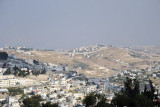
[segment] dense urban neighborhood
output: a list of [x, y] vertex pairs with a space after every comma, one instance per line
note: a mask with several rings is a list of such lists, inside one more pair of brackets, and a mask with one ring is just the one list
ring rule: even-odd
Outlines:
[[[30, 107], [28, 106], [24, 106], [28, 100], [39, 98], [41, 99], [38, 104], [41, 104], [36, 106], [39, 107], [40, 105], [45, 107], [45, 104], [52, 104], [56, 106], [63, 107], [80, 107], [87, 106], [88, 103], [84, 103], [86, 97], [92, 93], [96, 93], [104, 96], [106, 104], [112, 104], [112, 100], [115, 99], [116, 93], [118, 93], [126, 87], [123, 84], [125, 80], [129, 77], [133, 80], [137, 79], [140, 83], [139, 85], [140, 87], [140, 92], [144, 93], [143, 92], [146, 86], [150, 90], [150, 80], [154, 81], [160, 79], [160, 66], [156, 66], [149, 69], [149, 68], [138, 70], [133, 71], [127, 70], [121, 71], [117, 71], [117, 74], [113, 76], [100, 78], [98, 77], [91, 77], [68, 68], [72, 68], [62, 64], [56, 65], [58, 64], [46, 63], [41, 62], [37, 59], [21, 59], [17, 56], [13, 54], [9, 54], [5, 52], [2, 52], [6, 49], [1, 49], [0, 56], [0, 106], [5, 107]], [[156, 83], [153, 85], [156, 91], [157, 98], [159, 98], [160, 87]], [[18, 51], [22, 50], [27, 51], [32, 49], [23, 47], [21, 48], [13, 48]], [[79, 50], [81, 54], [83, 48]], [[77, 49], [72, 51], [77, 52]], [[87, 50], [84, 52], [88, 52]]]

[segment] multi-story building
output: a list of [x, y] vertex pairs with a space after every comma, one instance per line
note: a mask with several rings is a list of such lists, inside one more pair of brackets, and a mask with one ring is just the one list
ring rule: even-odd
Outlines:
[[97, 85], [90, 85], [86, 86], [82, 86], [81, 88], [82, 92], [88, 93], [95, 92], [97, 89]]

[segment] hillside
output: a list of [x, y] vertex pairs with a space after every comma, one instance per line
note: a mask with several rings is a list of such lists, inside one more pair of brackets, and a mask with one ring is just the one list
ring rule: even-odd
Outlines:
[[113, 75], [117, 73], [117, 71], [126, 70], [144, 69], [148, 67], [152, 64], [152, 65], [156, 65], [160, 60], [160, 55], [146, 52], [141, 50], [134, 50], [126, 48], [120, 48], [109, 46], [87, 46], [89, 47], [84, 47], [73, 49], [75, 50], [67, 51], [50, 51], [34, 50], [30, 51], [12, 50], [13, 49], [5, 50], [10, 54], [14, 54], [18, 56], [19, 58], [24, 59], [37, 59], [42, 62], [52, 63], [57, 65], [62, 64], [68, 67], [68, 69], [77, 70], [79, 73], [83, 73], [89, 76], [103, 77], [107, 77]]

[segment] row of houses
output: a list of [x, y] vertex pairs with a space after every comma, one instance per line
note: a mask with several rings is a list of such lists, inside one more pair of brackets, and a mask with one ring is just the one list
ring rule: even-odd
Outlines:
[[0, 75], [0, 86], [1, 88], [6, 87], [17, 87], [28, 86], [36, 84], [37, 81], [33, 79], [22, 78], [18, 78], [13, 75]]

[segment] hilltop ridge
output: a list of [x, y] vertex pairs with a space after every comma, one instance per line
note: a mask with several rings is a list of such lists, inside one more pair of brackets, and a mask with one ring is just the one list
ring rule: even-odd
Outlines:
[[42, 62], [52, 63], [55, 64], [60, 65], [58, 64], [66, 65], [69, 69], [76, 70], [80, 73], [83, 73], [89, 76], [94, 77], [108, 77], [113, 75], [122, 70], [131, 70], [148, 69], [151, 65], [154, 66], [158, 65], [160, 61], [160, 55], [156, 53], [151, 53], [141, 50], [132, 49], [128, 48], [122, 48], [111, 46], [98, 45], [94, 46], [85, 46], [71, 50], [67, 51], [63, 50], [59, 51], [60, 50], [50, 51], [37, 50], [29, 49], [31, 50], [11, 49], [4, 50], [10, 54], [14, 54], [20, 58], [23, 59], [37, 59]]

